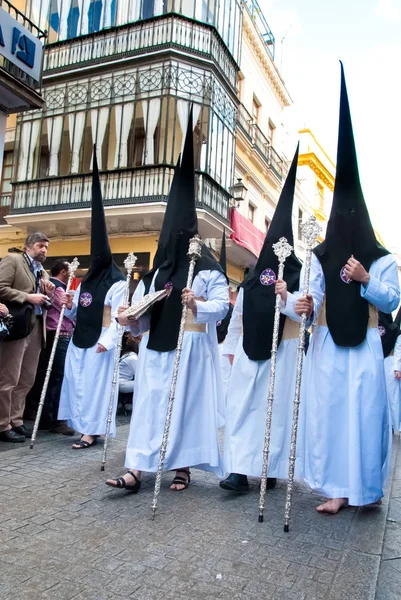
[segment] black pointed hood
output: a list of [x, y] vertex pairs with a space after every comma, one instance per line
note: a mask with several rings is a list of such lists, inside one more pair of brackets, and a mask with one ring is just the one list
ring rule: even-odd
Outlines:
[[[168, 298], [154, 305], [152, 312], [148, 348], [163, 352], [175, 350], [177, 343], [182, 310], [181, 296], [182, 290], [186, 285], [189, 263], [188, 255], [189, 241], [198, 231], [198, 223], [196, 210], [193, 130], [193, 110], [191, 106], [183, 153], [179, 170], [176, 191], [172, 197], [165, 229], [163, 235], [168, 241], [165, 247], [165, 256], [164, 261], [159, 267], [155, 282], [156, 291], [163, 289], [168, 285], [172, 284], [172, 291]], [[217, 270], [222, 272], [221, 267], [206, 247], [202, 245], [202, 253], [196, 264], [195, 275], [202, 270]]]
[[101, 335], [105, 297], [108, 291], [114, 283], [125, 280], [124, 275], [114, 262], [109, 243], [102, 199], [101, 189], [95, 148], [94, 152], [92, 182], [91, 231], [91, 261], [89, 269], [81, 282], [77, 314], [77, 322], [73, 338], [74, 344], [81, 348], [88, 348], [94, 346]]
[[227, 268], [226, 249], [226, 241], [225, 230], [224, 228], [223, 232], [221, 248], [220, 255], [219, 263], [223, 271], [226, 273]]
[[[273, 244], [277, 243], [281, 237], [285, 237], [290, 245], [294, 246], [294, 240], [292, 224], [292, 212], [295, 187], [299, 148], [298, 144], [294, 157], [280, 196], [278, 203], [255, 268], [249, 273], [242, 284], [244, 292], [243, 309], [243, 326], [244, 330], [243, 341], [244, 351], [251, 360], [268, 360], [271, 356], [275, 302], [275, 288], [274, 283], [278, 274], [278, 259], [273, 250]], [[285, 262], [284, 279], [287, 283], [288, 291], [292, 292], [298, 289], [301, 264], [293, 251], [291, 255]], [[280, 343], [285, 321], [285, 315], [280, 315], [279, 342]]]
[[[219, 344], [223, 342], [227, 336], [229, 324], [232, 316], [233, 308], [232, 304], [230, 303], [229, 309], [227, 314], [222, 321], [219, 322], [216, 328], [217, 334], [217, 339]], [[226, 243], [225, 228], [223, 232], [221, 248], [219, 263], [224, 273], [226, 273], [227, 269], [226, 248]]]
[[366, 336], [369, 313], [368, 302], [361, 297], [359, 282], [348, 282], [342, 270], [352, 254], [368, 271], [373, 261], [389, 253], [376, 239], [361, 187], [349, 104], [343, 66], [341, 62], [341, 85], [336, 175], [332, 206], [325, 239], [314, 251], [321, 264], [325, 275], [326, 291], [326, 314], [328, 327], [335, 343], [344, 347], [354, 347], [362, 343]]
[[153, 261], [153, 265], [151, 270], [145, 274], [142, 280], [145, 287], [145, 294], [148, 294], [154, 275], [159, 267], [163, 264], [167, 257], [167, 247], [171, 231], [173, 227], [176, 209], [181, 158], [181, 154], [175, 167], [173, 178], [168, 197], [162, 225], [158, 241], [157, 249]]
[[385, 358], [390, 355], [394, 348], [398, 337], [401, 333], [400, 328], [400, 323], [396, 320], [400, 314], [400, 310], [393, 321], [392, 313], [388, 314], [379, 311], [379, 332], [381, 337], [383, 352]]

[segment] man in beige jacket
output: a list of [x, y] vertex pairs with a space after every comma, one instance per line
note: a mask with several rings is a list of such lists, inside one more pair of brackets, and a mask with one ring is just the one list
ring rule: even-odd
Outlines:
[[46, 259], [49, 241], [43, 233], [37, 232], [28, 236], [25, 242], [24, 252], [20, 254], [10, 254], [0, 261], [0, 301], [6, 304], [13, 303], [22, 306], [25, 302], [33, 305], [34, 309], [32, 313], [31, 332], [24, 338], [11, 341], [4, 341], [0, 343], [0, 441], [7, 442], [24, 442], [29, 434], [23, 423], [23, 414], [26, 395], [34, 383], [41, 347], [45, 342], [45, 305], [54, 290], [54, 286], [49, 280], [41, 265]]

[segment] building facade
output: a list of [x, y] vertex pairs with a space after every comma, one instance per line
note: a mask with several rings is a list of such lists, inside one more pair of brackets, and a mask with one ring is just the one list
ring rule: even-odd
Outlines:
[[[137, 279], [151, 267], [175, 165], [182, 149], [190, 105], [193, 104], [198, 217], [200, 234], [218, 256], [223, 229], [229, 238], [227, 252], [229, 277], [234, 289], [248, 268], [254, 265], [275, 208], [297, 141], [296, 132], [287, 131], [286, 109], [293, 103], [274, 61], [274, 38], [257, 0], [29, 0], [24, 7], [48, 32], [43, 68], [43, 94], [46, 104], [18, 117], [17, 123], [11, 121], [7, 130], [1, 196], [9, 204], [0, 228], [0, 257], [12, 246], [21, 247], [27, 231], [44, 230], [51, 239], [49, 257], [80, 257], [82, 275], [89, 264], [91, 171], [95, 144], [112, 251], [120, 265], [130, 250], [138, 256], [135, 275]], [[307, 214], [317, 210], [315, 189], [309, 179], [316, 174], [312, 162], [302, 162], [309, 152], [301, 146], [299, 179], [294, 206], [294, 227], [297, 253], [303, 254], [300, 224]], [[234, 190], [238, 185], [244, 192], [238, 196]], [[314, 156], [321, 152], [314, 145]]]
[[2, 194], [0, 196], [0, 220], [10, 211], [13, 154], [7, 155], [3, 166], [4, 149], [6, 141], [7, 125], [7, 119], [10, 114], [14, 115], [34, 109], [40, 109], [43, 104], [41, 89], [44, 32], [26, 15], [25, 5], [20, 6], [18, 2], [12, 3], [7, 0], [3, 0], [0, 4], [0, 177]]

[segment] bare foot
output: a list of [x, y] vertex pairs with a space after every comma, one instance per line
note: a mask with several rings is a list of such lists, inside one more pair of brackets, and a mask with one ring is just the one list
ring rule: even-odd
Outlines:
[[174, 491], [181, 491], [187, 488], [190, 482], [190, 475], [189, 468], [185, 469], [176, 469], [176, 475], [173, 480], [172, 484], [170, 485], [170, 489]]
[[348, 498], [336, 498], [328, 501], [318, 506], [316, 509], [319, 513], [336, 514], [342, 509], [348, 506]]

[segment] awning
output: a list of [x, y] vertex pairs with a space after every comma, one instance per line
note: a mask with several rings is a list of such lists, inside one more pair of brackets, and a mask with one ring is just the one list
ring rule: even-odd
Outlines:
[[230, 225], [233, 232], [230, 237], [234, 242], [250, 251], [254, 256], [258, 257], [262, 248], [266, 234], [261, 231], [248, 219], [243, 216], [236, 208], [232, 208], [230, 215]]

